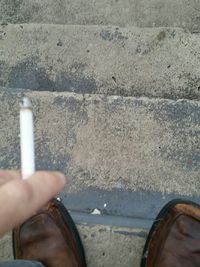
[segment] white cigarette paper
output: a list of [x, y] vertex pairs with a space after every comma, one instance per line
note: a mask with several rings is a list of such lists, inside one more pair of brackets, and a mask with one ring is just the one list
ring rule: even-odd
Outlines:
[[26, 179], [35, 173], [35, 164], [34, 143], [34, 139], [33, 122], [33, 118], [32, 107], [31, 103], [29, 99], [25, 97], [21, 105], [20, 112], [20, 135], [21, 155], [21, 171], [22, 179]]

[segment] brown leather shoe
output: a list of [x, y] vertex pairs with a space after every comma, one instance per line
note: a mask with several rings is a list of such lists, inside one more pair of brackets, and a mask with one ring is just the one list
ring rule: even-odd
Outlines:
[[42, 263], [46, 267], [86, 267], [85, 257], [83, 247], [76, 227], [71, 217], [64, 206], [60, 201], [53, 199], [48, 203], [47, 207], [43, 209], [24, 223], [19, 227], [13, 231], [13, 250], [15, 259], [36, 260]]
[[155, 221], [151, 229], [147, 240], [144, 248], [143, 255], [141, 263], [141, 267], [200, 267], [200, 206], [194, 203], [189, 201], [179, 200], [173, 200], [166, 205], [161, 211]]

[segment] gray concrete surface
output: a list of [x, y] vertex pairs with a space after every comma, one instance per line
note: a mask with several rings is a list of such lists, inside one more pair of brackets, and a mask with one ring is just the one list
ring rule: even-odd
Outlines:
[[[200, 183], [199, 179], [200, 159], [200, 102], [200, 53], [200, 2], [196, 0], [108, 0], [95, 1], [65, 0], [0, 0], [0, 86], [12, 87], [13, 89], [0, 87], [0, 168], [19, 168], [19, 101], [24, 94], [33, 100], [35, 117], [36, 157], [37, 169], [61, 170], [68, 176], [68, 184], [61, 194], [65, 205], [69, 209], [78, 226], [85, 248], [89, 267], [108, 266], [139, 267], [140, 259], [148, 229], [161, 207], [170, 200], [178, 197], [190, 199], [200, 203]], [[11, 234], [0, 239], [0, 260], [12, 259]], [[100, 215], [91, 215], [95, 208], [99, 209]], [[71, 24], [69, 25], [51, 25], [53, 24]], [[12, 23], [17, 25], [6, 25]]]
[[[98, 225], [93, 226], [91, 225], [77, 225], [82, 238], [86, 254], [87, 259], [88, 267], [101, 267], [105, 266], [128, 267], [139, 267], [140, 260], [145, 240], [147, 233], [140, 229], [123, 228]], [[9, 234], [0, 239], [0, 260], [6, 260], [13, 259], [12, 249], [11, 245], [12, 243], [11, 235]]]
[[0, 261], [8, 260], [12, 260], [13, 259], [12, 244], [12, 236], [11, 232], [5, 235], [1, 238], [0, 239]]
[[64, 171], [67, 175], [69, 181], [65, 192], [77, 192], [84, 188], [95, 187], [102, 189], [111, 190], [115, 188], [134, 191], [151, 191], [163, 193], [174, 193], [187, 196], [199, 196], [200, 190], [199, 170], [200, 166], [200, 140], [199, 136], [200, 130], [200, 105], [198, 101], [180, 100], [176, 101], [160, 99], [137, 98], [129, 97], [125, 98], [114, 96], [107, 97], [103, 95], [84, 95], [69, 93], [29, 92], [25, 90], [20, 93], [20, 89], [16, 91], [0, 88], [0, 166], [4, 168], [19, 167], [19, 125], [18, 118], [20, 97], [26, 93], [33, 100], [35, 115], [35, 139], [38, 169], [56, 169]]
[[148, 27], [180, 27], [189, 29], [193, 32], [199, 32], [200, 28], [200, 18], [199, 14], [200, 8], [200, 2], [197, 0], [169, 0], [165, 1], [161, 0], [97, 0], [90, 1], [72, 0], [42, 0], [0, 0], [0, 21], [4, 22], [19, 23], [28, 23], [32, 22], [36, 23], [63, 24], [72, 24], [109, 25]]
[[[99, 224], [138, 228], [149, 229], [155, 218], [161, 209], [165, 205], [170, 201], [176, 199], [185, 199], [200, 204], [200, 197], [194, 195], [194, 196], [175, 194], [166, 194], [150, 191], [142, 191], [124, 190], [117, 188], [110, 190], [103, 190], [96, 187], [82, 188], [78, 192], [62, 192], [60, 196], [65, 206], [70, 210], [75, 221], [79, 223]], [[100, 212], [101, 216], [90, 216], [96, 208]]]
[[179, 29], [161, 28], [150, 29], [144, 28], [126, 28], [86, 26], [32, 25], [9, 25], [0, 27], [0, 85], [16, 88], [26, 88], [34, 90], [63, 91], [70, 91], [82, 93], [96, 93], [112, 95], [158, 97], [176, 99], [180, 98], [195, 99], [200, 99], [200, 34], [191, 34]]

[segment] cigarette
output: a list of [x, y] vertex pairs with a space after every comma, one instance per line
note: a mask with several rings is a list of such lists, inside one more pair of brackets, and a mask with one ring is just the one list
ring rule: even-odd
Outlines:
[[35, 164], [34, 143], [34, 139], [33, 124], [33, 120], [32, 105], [30, 100], [26, 97], [24, 97], [22, 102], [20, 106], [20, 136], [21, 156], [21, 173], [22, 179], [26, 179], [35, 173]]

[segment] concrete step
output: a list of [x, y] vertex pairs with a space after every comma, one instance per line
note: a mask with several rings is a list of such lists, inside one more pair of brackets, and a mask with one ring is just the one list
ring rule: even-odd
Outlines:
[[35, 90], [62, 91], [71, 91], [79, 93], [90, 93], [127, 96], [139, 96], [156, 97], [176, 99], [180, 98], [195, 99], [200, 99], [200, 34], [191, 34], [180, 29], [170, 28], [124, 28], [101, 26], [73, 26], [51, 25], [25, 24], [23, 25], [5, 25], [0, 27], [0, 85], [16, 88], [27, 88]]
[[[68, 178], [68, 184], [60, 196], [77, 224], [85, 246], [89, 266], [125, 266], [139, 267], [140, 258], [148, 230], [161, 207], [170, 200], [176, 198], [188, 198], [200, 204], [199, 158], [200, 144], [200, 105], [198, 101], [157, 99], [96, 95], [84, 95], [67, 92], [42, 92], [18, 89], [11, 89], [0, 87], [0, 168], [20, 168], [19, 149], [19, 103], [23, 95], [30, 97], [34, 105], [35, 127], [36, 161], [37, 169], [59, 170], [64, 172]], [[0, 242], [0, 259], [12, 259], [10, 235], [6, 235]]]
[[200, 28], [200, 16], [199, 18], [200, 2], [197, 0], [172, 0], [168, 1], [156, 0], [100, 0], [87, 1], [75, 0], [61, 0], [57, 1], [51, 0], [42, 0], [44, 1], [34, 0], [0, 0], [0, 19], [2, 22], [21, 23], [29, 23], [68, 24], [101, 25], [99, 24], [108, 25], [130, 26], [147, 27], [180, 27], [189, 29], [194, 32], [199, 32]]
[[[200, 183], [199, 179], [200, 117], [200, 103], [196, 101], [179, 100], [175, 101], [170, 100], [111, 96], [107, 97], [102, 95], [82, 95], [65, 92], [61, 93], [33, 92], [26, 90], [13, 90], [1, 88], [0, 93], [0, 125], [1, 129], [0, 150], [0, 166], [7, 168], [19, 167], [19, 126], [18, 119], [19, 101], [22, 95], [27, 94], [32, 100], [35, 107], [35, 131], [37, 162], [38, 169], [58, 169], [65, 172], [68, 177], [67, 194], [83, 190], [98, 189], [101, 196], [108, 190], [112, 194], [125, 191], [124, 198], [130, 198], [128, 191], [137, 192], [143, 191], [158, 192], [162, 194], [175, 194], [189, 196], [199, 196]], [[81, 196], [86, 199], [91, 192], [87, 191], [86, 195]], [[97, 202], [98, 193], [95, 192]], [[114, 196], [109, 201], [114, 201]]]

